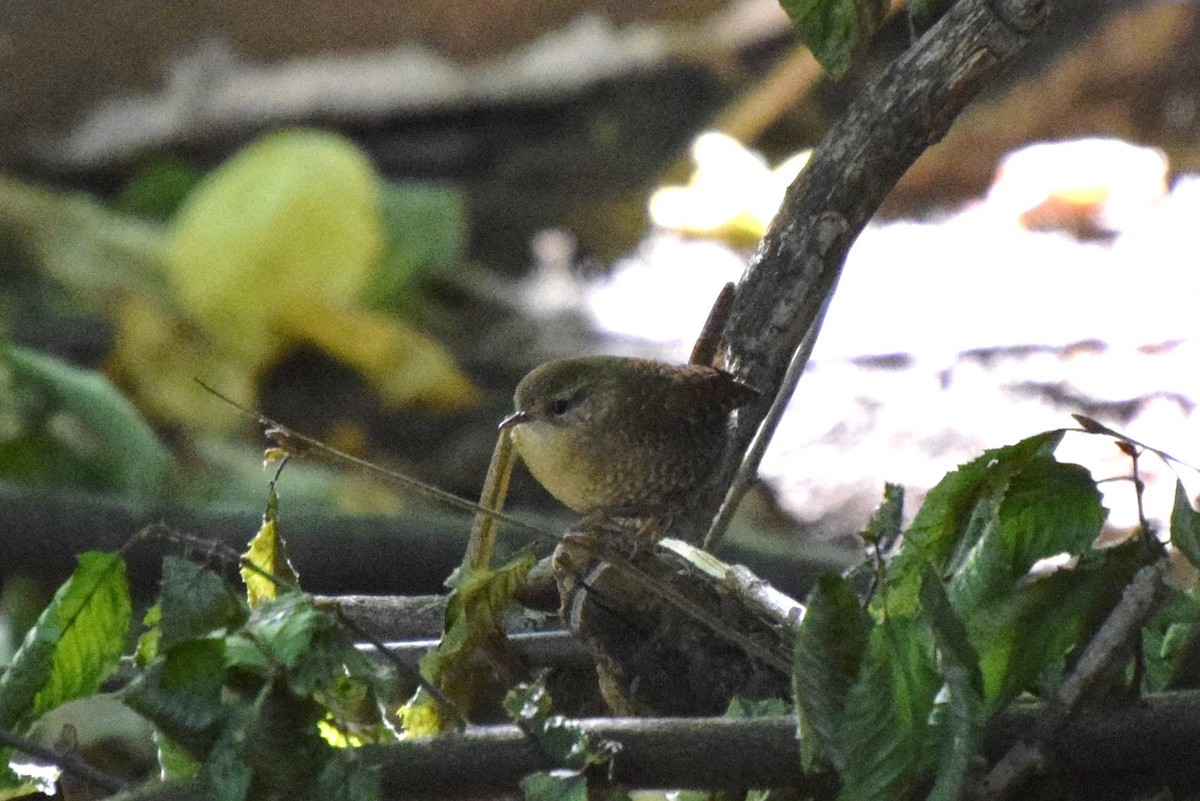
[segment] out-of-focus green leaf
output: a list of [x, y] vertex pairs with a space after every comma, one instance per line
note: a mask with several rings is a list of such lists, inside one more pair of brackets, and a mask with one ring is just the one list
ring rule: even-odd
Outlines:
[[1143, 650], [1145, 666], [1144, 691], [1153, 693], [1168, 690], [1193, 689], [1200, 686], [1200, 599], [1192, 593], [1185, 593], [1175, 589], [1168, 589], [1168, 596], [1162, 607], [1143, 630]]
[[170, 218], [201, 179], [201, 173], [177, 160], [159, 159], [148, 164], [136, 172], [120, 191], [113, 204], [118, 211], [135, 216], [164, 222]]
[[888, 0], [779, 0], [781, 5], [818, 61], [835, 78], [839, 78], [847, 72], [857, 56], [862, 52], [887, 13]]
[[412, 295], [419, 290], [414, 283], [419, 277], [443, 271], [460, 263], [464, 257], [468, 236], [468, 218], [465, 198], [459, 190], [450, 187], [430, 184], [384, 182], [380, 189], [379, 200], [384, 232], [384, 256], [365, 293], [364, 299], [371, 307], [391, 309], [412, 308]]
[[793, 708], [791, 704], [780, 698], [751, 699], [736, 695], [730, 702], [724, 716], [732, 718], [755, 718], [772, 716], [787, 715], [793, 713]]
[[1193, 566], [1200, 567], [1200, 513], [1193, 508], [1181, 481], [1177, 479], [1173, 508], [1170, 524], [1171, 543], [1182, 552]]
[[1056, 430], [1035, 435], [1014, 445], [985, 451], [981, 456], [946, 475], [929, 493], [905, 534], [898, 553], [889, 563], [887, 592], [883, 595], [890, 613], [911, 617], [916, 615], [920, 588], [926, 563], [932, 566], [944, 577], [957, 571], [971, 550], [995, 521], [998, 506], [1011, 479], [1033, 461], [1049, 457], [1062, 439], [1063, 430]]
[[114, 212], [93, 199], [84, 195], [57, 193], [0, 176], [0, 234], [6, 234], [27, 253], [40, 272], [63, 286], [79, 304], [94, 311], [109, 310], [135, 287], [138, 292], [164, 299], [168, 293], [159, 268], [168, 242], [164, 226]]
[[57, 791], [57, 777], [49, 772], [42, 772], [42, 775], [26, 778], [19, 775], [10, 767], [10, 760], [14, 752], [10, 749], [0, 749], [0, 801], [26, 797], [38, 793], [44, 796], [54, 796]]
[[212, 173], [190, 194], [175, 219], [166, 261], [169, 278], [186, 309], [235, 353], [253, 353], [264, 348], [278, 310], [291, 304], [318, 301], [333, 307], [348, 307], [357, 301], [381, 255], [383, 238], [375, 173], [366, 155], [350, 141], [336, 134], [311, 130], [290, 130], [269, 135], [243, 149]]
[[867, 527], [860, 535], [865, 542], [886, 550], [899, 538], [902, 528], [904, 489], [901, 485], [886, 482], [883, 500], [869, 521]]
[[107, 379], [97, 373], [78, 368], [56, 359], [16, 346], [10, 346], [0, 354], [0, 384], [7, 384], [16, 404], [0, 414], [0, 477], [24, 483], [118, 493], [137, 503], [152, 503], [160, 497], [170, 468], [170, 455], [135, 409]]
[[79, 555], [77, 569], [62, 586], [29, 632], [0, 682], [0, 726], [20, 730], [46, 711], [71, 700], [95, 693], [104, 679], [116, 668], [130, 622], [131, 605], [124, 563], [118, 555], [98, 552], [87, 552]]
[[813, 769], [820, 754], [839, 771], [845, 768], [847, 755], [842, 751], [838, 733], [843, 723], [848, 692], [858, 678], [871, 634], [872, 622], [848, 584], [840, 576], [831, 573], [823, 575], [807, 600], [807, 612], [800, 626], [795, 645], [794, 694], [799, 712], [802, 753], [806, 769]]
[[204, 762], [199, 775], [207, 791], [207, 796], [213, 801], [242, 801], [247, 797], [253, 777], [253, 770], [243, 757], [241, 751], [248, 737], [247, 731], [252, 721], [253, 711], [245, 708], [221, 733]]
[[888, 801], [906, 796], [931, 766], [931, 734], [928, 723], [935, 696], [942, 682], [933, 665], [933, 646], [926, 629], [913, 620], [884, 619], [873, 628], [861, 672], [847, 694], [843, 722], [837, 733], [837, 750], [844, 760], [844, 769], [839, 772], [842, 784], [838, 798], [842, 801]]

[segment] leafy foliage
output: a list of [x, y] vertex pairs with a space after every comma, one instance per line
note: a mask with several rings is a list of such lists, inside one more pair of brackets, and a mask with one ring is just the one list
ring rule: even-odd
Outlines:
[[0, 724], [6, 728], [24, 729], [41, 714], [65, 702], [95, 693], [104, 679], [116, 668], [130, 620], [131, 606], [123, 561], [114, 554], [88, 552], [78, 555], [79, 567], [57, 593], [29, 632], [0, 681]]
[[[815, 587], [796, 640], [795, 683], [805, 768], [814, 769], [827, 762], [839, 773], [842, 799], [905, 798], [932, 780], [931, 798], [959, 798], [974, 772], [983, 725], [1020, 693], [1051, 690], [1065, 674], [1072, 650], [1083, 644], [1117, 602], [1124, 584], [1156, 553], [1138, 541], [1101, 551], [1091, 547], [1106, 516], [1093, 480], [1083, 467], [1058, 462], [1052, 455], [1064, 432], [1053, 430], [989, 452], [946, 476], [928, 495], [892, 557], [881, 565], [875, 596], [861, 601], [845, 579], [829, 574]], [[1036, 567], [1049, 556], [1074, 560], [1075, 567], [1039, 576]], [[897, 521], [897, 497], [889, 492], [875, 521]], [[874, 522], [870, 542], [885, 537], [889, 525]]]
[[370, 705], [373, 712], [363, 719], [364, 706], [344, 703], [348, 697], [372, 698], [386, 677], [355, 647], [330, 614], [318, 609], [309, 595], [293, 590], [271, 598], [256, 596], [257, 604], [248, 608], [216, 574], [180, 558], [169, 557], [164, 566], [158, 646], [142, 674], [125, 690], [125, 702], [156, 725], [172, 754], [177, 769], [191, 760], [205, 789], [214, 798], [243, 799], [255, 788], [289, 797], [316, 798], [337, 781], [342, 789], [331, 797], [378, 798], [379, 766], [328, 744], [322, 731], [335, 731], [373, 739], [391, 739], [378, 702]]
[[588, 772], [609, 764], [619, 749], [614, 743], [596, 740], [578, 727], [553, 713], [551, 700], [543, 681], [520, 684], [508, 693], [504, 701], [505, 710], [523, 731], [537, 743], [543, 752], [562, 765], [563, 769], [532, 774], [521, 783], [527, 801], [551, 801], [555, 799], [581, 799], [587, 797]]
[[[25, 731], [42, 714], [69, 701], [97, 693], [102, 681], [116, 669], [130, 620], [131, 605], [123, 561], [115, 554], [88, 552], [78, 555], [79, 566], [57, 593], [30, 630], [0, 681], [0, 726], [10, 730]], [[0, 792], [20, 793], [30, 789], [16, 777], [8, 766], [9, 751], [0, 751], [6, 768], [0, 776]]]

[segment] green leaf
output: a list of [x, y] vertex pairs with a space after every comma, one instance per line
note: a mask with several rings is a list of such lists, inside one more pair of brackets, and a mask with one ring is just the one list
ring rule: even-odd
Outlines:
[[155, 729], [153, 736], [158, 752], [158, 760], [162, 781], [189, 779], [196, 777], [200, 768], [200, 763], [185, 749], [175, 742], [159, 729]]
[[587, 780], [583, 774], [573, 771], [557, 771], [553, 772], [537, 772], [526, 777], [520, 782], [526, 801], [588, 801]]
[[753, 718], [786, 715], [793, 713], [793, 707], [786, 701], [780, 698], [751, 699], [736, 695], [730, 702], [724, 716], [732, 718]]
[[51, 191], [0, 176], [0, 235], [11, 238], [35, 263], [37, 269], [68, 290], [79, 304], [96, 311], [113, 311], [135, 286], [138, 292], [160, 298], [165, 296], [165, 287], [159, 273], [166, 242], [163, 226], [113, 212], [89, 196]]
[[116, 669], [130, 623], [131, 605], [124, 563], [118, 554], [88, 552], [78, 555], [78, 568], [57, 592], [26, 637], [8, 669], [0, 680], [0, 726], [20, 730], [48, 710], [68, 701], [95, 693], [103, 680]]
[[154, 161], [139, 169], [120, 191], [113, 204], [117, 211], [132, 215], [164, 222], [169, 219], [190, 192], [201, 179], [201, 173], [178, 160], [163, 158]]
[[204, 761], [199, 775], [207, 790], [207, 797], [213, 801], [243, 801], [249, 792], [254, 772], [241, 755], [242, 745], [247, 739], [247, 728], [253, 713], [247, 708], [224, 728]]
[[1179, 549], [1193, 566], [1200, 567], [1200, 513], [1193, 508], [1181, 481], [1177, 479], [1174, 502], [1170, 524], [1170, 536], [1172, 545]]
[[246, 612], [236, 596], [218, 575], [181, 557], [169, 556], [164, 559], [160, 601], [161, 611], [160, 629], [161, 637], [160, 648], [169, 648], [179, 642], [226, 632], [240, 627], [246, 619]]
[[211, 745], [228, 712], [222, 702], [222, 691], [226, 674], [224, 643], [219, 638], [184, 641], [172, 646], [124, 691], [124, 701], [195, 758], [201, 757]]
[[29, 484], [117, 493], [137, 503], [148, 504], [158, 500], [170, 469], [170, 455], [131, 403], [103, 375], [15, 345], [0, 351], [0, 373], [8, 372], [15, 389], [18, 423], [0, 431], [0, 477]]
[[252, 613], [243, 630], [228, 638], [227, 664], [270, 678], [279, 675], [281, 668], [289, 688], [298, 696], [311, 697], [316, 693], [328, 690], [346, 674], [346, 664], [353, 664], [362, 672], [368, 670], [366, 661], [343, 635], [332, 615], [315, 608], [312, 597], [302, 593], [290, 593], [277, 600], [261, 603]]
[[394, 309], [411, 306], [418, 279], [424, 275], [445, 271], [463, 261], [469, 232], [468, 215], [464, 196], [458, 189], [431, 184], [383, 182], [380, 188], [379, 202], [383, 225], [385, 254], [365, 293], [365, 301], [373, 307]]
[[940, 656], [939, 663], [944, 681], [944, 692], [936, 704], [934, 716], [938, 729], [938, 763], [933, 787], [926, 801], [955, 801], [963, 796], [967, 782], [979, 756], [982, 727], [986, 720], [982, 692], [982, 683], [977, 654], [969, 641], [966, 628], [951, 606], [945, 586], [931, 567], [926, 573], [921, 592], [922, 613], [932, 632]]
[[902, 528], [904, 489], [901, 485], [886, 482], [884, 490], [884, 497], [881, 504], [872, 516], [865, 531], [860, 535], [864, 541], [885, 550], [900, 537]]
[[928, 721], [941, 680], [935, 670], [927, 631], [915, 621], [885, 619], [873, 628], [860, 674], [847, 695], [843, 722], [836, 735], [838, 751], [844, 759], [844, 769], [839, 772], [842, 784], [838, 799], [842, 801], [888, 801], [906, 796], [929, 769], [931, 738]]
[[1013, 445], [985, 451], [981, 456], [946, 475], [929, 493], [905, 534], [898, 553], [889, 563], [886, 592], [882, 594], [890, 613], [911, 617], [916, 615], [920, 588], [926, 564], [932, 565], [942, 576], [951, 575], [958, 570], [970, 551], [994, 522], [998, 507], [1010, 480], [1034, 461], [1048, 458], [1060, 442], [1064, 431], [1056, 430], [1036, 435]]
[[57, 792], [58, 772], [45, 772], [39, 771], [39, 775], [27, 777], [17, 773], [12, 769], [10, 761], [14, 753], [11, 749], [0, 749], [0, 801], [25, 797], [39, 793], [44, 796], [54, 797]]
[[966, 620], [974, 644], [979, 652], [988, 714], [996, 713], [1021, 692], [1043, 683], [1053, 687], [1062, 676], [1068, 651], [1086, 642], [1120, 599], [1123, 588], [1148, 558], [1139, 541], [1132, 541], [1119, 546], [1085, 554], [1075, 568], [1056, 572], [1022, 585], [1008, 597]]
[[846, 73], [856, 58], [865, 48], [875, 31], [886, 16], [888, 5], [887, 0], [779, 0], [781, 5], [818, 61], [835, 78], [839, 78]]
[[872, 621], [846, 581], [836, 574], [823, 575], [807, 600], [807, 611], [799, 629], [795, 645], [794, 694], [799, 712], [802, 749], [806, 770], [814, 767], [818, 754], [823, 754], [839, 772], [846, 767], [846, 755], [840, 748], [838, 734], [844, 721], [845, 707], [850, 689], [858, 678], [871, 635]]
[[317, 779], [313, 796], [321, 801], [379, 801], [382, 797], [382, 774], [380, 766], [368, 762], [361, 753], [351, 750], [343, 750], [327, 762]]
[[1087, 551], [1100, 532], [1106, 513], [1101, 503], [1101, 497], [1088, 471], [1080, 466], [1056, 462], [1050, 456], [1032, 460], [1011, 478], [993, 517], [986, 522], [981, 535], [952, 579], [950, 594], [958, 614], [971, 621], [980, 608], [1007, 598], [1038, 560], [1064, 553], [1077, 557]]

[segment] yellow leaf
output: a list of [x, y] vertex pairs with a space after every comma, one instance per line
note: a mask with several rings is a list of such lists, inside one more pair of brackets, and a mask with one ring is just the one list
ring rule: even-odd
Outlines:
[[268, 503], [268, 510], [264, 517], [262, 525], [251, 542], [243, 558], [259, 569], [241, 566], [240, 573], [247, 590], [247, 599], [250, 606], [255, 607], [262, 602], [278, 598], [281, 593], [281, 587], [264, 573], [293, 586], [298, 586], [298, 577], [286, 555], [284, 542], [278, 530], [277, 497], [272, 487]]
[[184, 307], [228, 347], [241, 354], [258, 354], [268, 343], [271, 323], [279, 309], [301, 300], [321, 300], [336, 306], [353, 304], [366, 285], [383, 251], [383, 230], [377, 203], [377, 176], [366, 156], [350, 141], [335, 134], [310, 130], [291, 130], [270, 135], [245, 148], [212, 173], [191, 193], [176, 217], [166, 259], [169, 278]]

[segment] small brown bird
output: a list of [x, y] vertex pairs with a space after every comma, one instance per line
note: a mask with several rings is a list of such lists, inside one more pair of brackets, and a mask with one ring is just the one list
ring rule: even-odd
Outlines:
[[721, 370], [697, 365], [676, 366], [649, 360], [608, 356], [592, 356], [551, 361], [536, 368], [522, 380], [515, 391], [515, 412], [500, 423], [500, 428], [511, 428], [514, 447], [536, 479], [558, 500], [576, 512], [638, 518], [681, 511], [720, 460], [725, 444], [725, 430], [730, 412], [757, 397], [758, 393]]

